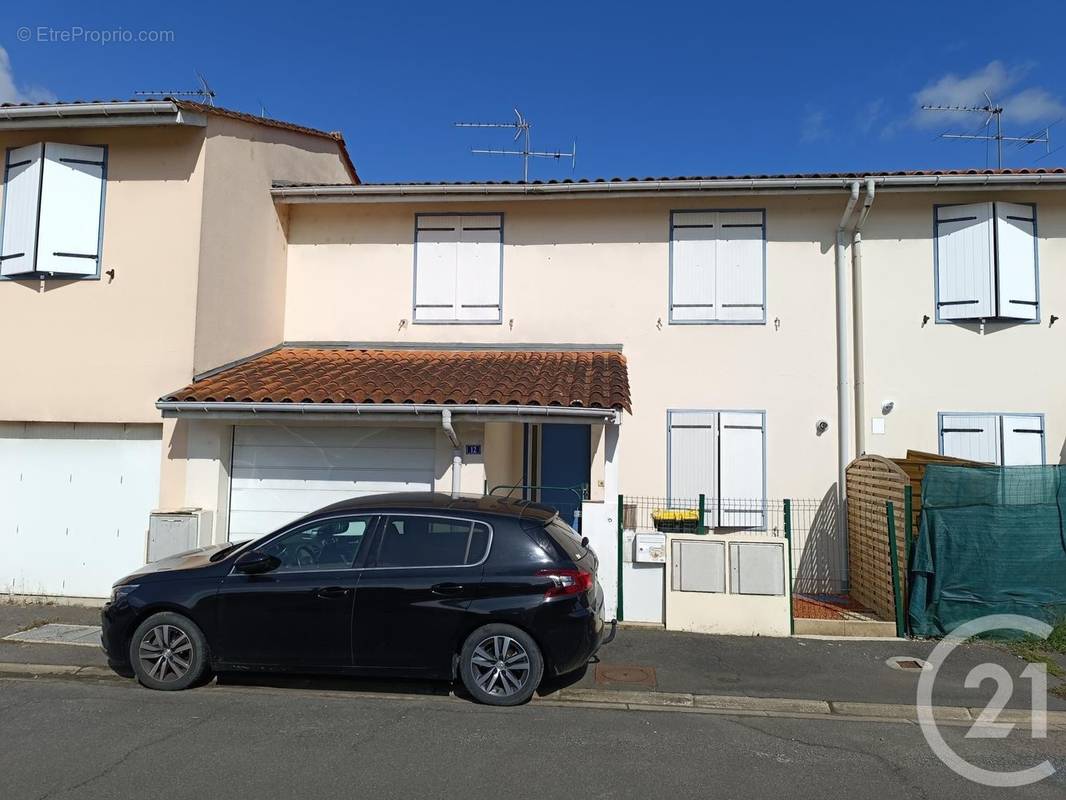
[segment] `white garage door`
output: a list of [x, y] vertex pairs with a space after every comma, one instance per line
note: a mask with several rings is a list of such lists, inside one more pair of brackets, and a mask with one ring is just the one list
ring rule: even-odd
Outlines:
[[270, 532], [307, 513], [343, 499], [386, 492], [431, 490], [433, 485], [435, 429], [398, 428], [246, 426], [236, 428], [234, 437], [229, 536], [231, 540], [249, 539]]
[[92, 597], [107, 597], [112, 583], [144, 563], [149, 513], [159, 505], [161, 425], [22, 423], [0, 423], [0, 578], [4, 592]]

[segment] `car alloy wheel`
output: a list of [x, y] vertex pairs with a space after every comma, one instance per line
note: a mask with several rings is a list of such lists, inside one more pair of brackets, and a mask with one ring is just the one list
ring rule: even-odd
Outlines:
[[146, 674], [150, 677], [162, 682], [169, 682], [181, 679], [188, 673], [192, 662], [193, 652], [193, 644], [187, 634], [175, 625], [161, 624], [148, 630], [141, 639], [138, 650], [138, 656]]
[[506, 635], [495, 635], [486, 638], [475, 646], [471, 660], [471, 666], [476, 685], [488, 694], [503, 697], [507, 697], [518, 693], [528, 681], [531, 667], [529, 656], [524, 647], [516, 640]]

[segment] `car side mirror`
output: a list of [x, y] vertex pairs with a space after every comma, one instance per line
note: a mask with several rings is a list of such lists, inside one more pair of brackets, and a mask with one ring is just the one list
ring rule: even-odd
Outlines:
[[264, 552], [252, 550], [243, 554], [236, 560], [234, 567], [237, 572], [250, 575], [261, 574], [277, 569], [281, 564], [281, 560], [275, 556]]

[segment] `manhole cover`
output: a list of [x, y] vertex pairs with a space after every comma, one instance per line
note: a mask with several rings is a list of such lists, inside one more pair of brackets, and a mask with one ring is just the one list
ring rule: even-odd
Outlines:
[[615, 665], [600, 663], [595, 667], [595, 683], [601, 685], [625, 684], [652, 687], [656, 686], [655, 668], [635, 665]]
[[907, 671], [919, 671], [929, 668], [928, 662], [914, 657], [902, 656], [888, 658], [885, 663], [892, 668]]
[[66, 624], [50, 623], [28, 630], [2, 637], [6, 640], [37, 643], [72, 645], [95, 647], [99, 648], [101, 644], [101, 626], [70, 625]]

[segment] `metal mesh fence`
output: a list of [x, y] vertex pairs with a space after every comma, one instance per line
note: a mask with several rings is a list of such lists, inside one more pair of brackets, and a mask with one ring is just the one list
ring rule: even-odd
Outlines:
[[835, 493], [831, 492], [823, 499], [776, 499], [674, 498], [624, 495], [622, 502], [622, 524], [624, 529], [641, 532], [657, 531], [665, 533], [746, 533], [784, 537], [786, 532], [786, 515], [790, 518], [793, 583], [795, 591], [805, 593], [837, 593], [846, 590], [846, 552], [838, 531]]

